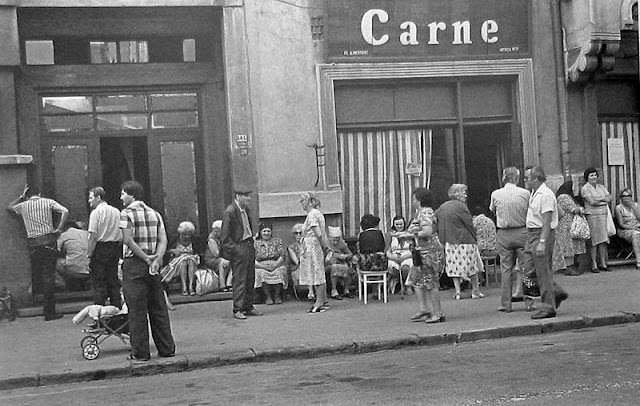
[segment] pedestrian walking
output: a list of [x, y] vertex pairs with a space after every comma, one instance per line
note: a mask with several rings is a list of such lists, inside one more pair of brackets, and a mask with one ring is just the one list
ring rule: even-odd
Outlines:
[[87, 251], [87, 256], [90, 260], [89, 264], [93, 287], [93, 296], [94, 304], [106, 305], [108, 299], [110, 305], [122, 308], [121, 293], [121, 285], [118, 276], [118, 263], [122, 253], [122, 232], [119, 227], [120, 221], [120, 211], [105, 201], [106, 191], [99, 186], [89, 190], [88, 203], [92, 209], [89, 219], [89, 241]]
[[[68, 218], [68, 209], [54, 200], [42, 197], [36, 186], [26, 185], [21, 195], [9, 204], [8, 210], [17, 215], [21, 216], [27, 233], [27, 242], [30, 254], [32, 274], [32, 292], [42, 292], [44, 296], [43, 312], [45, 321], [55, 320], [64, 316], [56, 312], [55, 301], [55, 272], [58, 255], [57, 244], [57, 238]], [[58, 225], [54, 227], [53, 212], [60, 214]]]
[[221, 234], [222, 248], [222, 257], [230, 261], [232, 273], [233, 305], [233, 312], [234, 318], [243, 320], [250, 316], [260, 316], [264, 314], [254, 308], [253, 304], [255, 293], [254, 289], [255, 277], [255, 251], [253, 233], [248, 204], [251, 200], [251, 190], [237, 189], [234, 193], [234, 201], [226, 209], [223, 215]]
[[527, 239], [526, 218], [529, 205], [530, 193], [527, 189], [517, 186], [520, 179], [520, 171], [514, 167], [506, 167], [502, 173], [502, 179], [503, 187], [492, 192], [489, 209], [495, 214], [497, 230], [496, 234], [501, 273], [501, 304], [497, 311], [511, 312], [513, 298], [522, 299], [523, 295], [522, 289], [522, 270], [516, 268], [516, 260], [523, 261], [523, 254]]
[[527, 238], [522, 266], [525, 274], [535, 274], [541, 297], [541, 302], [540, 310], [531, 316], [532, 319], [539, 319], [555, 317], [557, 309], [562, 301], [568, 298], [568, 294], [558, 285], [553, 281], [552, 257], [555, 240], [555, 230], [558, 225], [558, 212], [556, 199], [554, 193], [545, 185], [546, 177], [541, 167], [534, 166], [526, 169], [524, 178], [526, 185], [531, 191], [531, 195], [526, 218]]
[[159, 270], [162, 264], [167, 245], [167, 238], [164, 223], [160, 214], [143, 202], [144, 192], [142, 185], [136, 181], [126, 181], [121, 188], [121, 199], [125, 208], [121, 211], [120, 224], [125, 247], [122, 267], [124, 296], [128, 307], [131, 348], [130, 360], [146, 361], [150, 359], [149, 340], [149, 325], [159, 357], [172, 357], [175, 353], [175, 345], [172, 333]]

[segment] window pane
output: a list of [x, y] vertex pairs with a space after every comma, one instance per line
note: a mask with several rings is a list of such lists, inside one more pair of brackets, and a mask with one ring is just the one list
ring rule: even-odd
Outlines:
[[139, 111], [145, 111], [145, 97], [142, 95], [112, 95], [108, 96], [96, 96], [96, 112], [116, 112]]
[[98, 130], [115, 129], [133, 130], [140, 129], [144, 129], [148, 128], [147, 117], [145, 114], [99, 114], [97, 117]]
[[196, 60], [196, 40], [194, 39], [187, 39], [183, 40], [183, 61], [186, 62], [195, 62]]
[[199, 125], [197, 112], [177, 112], [155, 113], [152, 114], [152, 128], [168, 128], [191, 127], [196, 127]]
[[50, 132], [66, 132], [89, 131], [93, 130], [93, 121], [91, 115], [76, 115], [72, 116], [43, 116], [42, 119], [45, 131]]
[[120, 63], [145, 63], [149, 62], [148, 46], [146, 41], [119, 41], [120, 51]]
[[25, 47], [26, 65], [50, 65], [54, 64], [54, 44], [52, 40], [45, 40], [43, 41], [25, 41]]
[[41, 108], [42, 113], [49, 114], [87, 113], [92, 111], [92, 103], [91, 96], [63, 96], [59, 97], [42, 97]]
[[115, 42], [97, 42], [92, 41], [90, 44], [91, 64], [99, 64], [116, 63], [118, 62], [117, 45]]
[[150, 94], [151, 108], [153, 111], [166, 110], [197, 110], [197, 100], [196, 93], [165, 93], [161, 94]]

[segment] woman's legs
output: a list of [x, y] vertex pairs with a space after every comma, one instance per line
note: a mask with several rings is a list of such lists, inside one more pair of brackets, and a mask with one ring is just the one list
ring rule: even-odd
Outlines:
[[315, 285], [315, 287], [316, 299], [314, 307], [318, 308], [322, 307], [327, 300], [326, 286], [326, 282], [325, 284]]
[[470, 276], [470, 279], [472, 287], [472, 298], [477, 298], [484, 297], [484, 295], [480, 292], [479, 285], [479, 279], [478, 274], [477, 274]]
[[332, 288], [331, 293], [331, 297], [334, 298], [339, 296], [337, 289], [338, 282], [340, 278], [339, 277], [332, 274], [331, 277]]
[[182, 289], [182, 295], [186, 296], [187, 294], [188, 296], [189, 291], [187, 287], [187, 283], [188, 265], [186, 261], [181, 261], [178, 266], [179, 268], [179, 273], [181, 281]]
[[600, 265], [602, 268], [607, 269], [608, 249], [608, 244], [606, 243], [602, 243], [597, 245], [598, 254], [600, 259]]
[[228, 288], [232, 286], [232, 277], [230, 267], [230, 262], [224, 259], [225, 258], [220, 258], [219, 266], [218, 267], [218, 271], [220, 278], [221, 284], [222, 282], [224, 288]]
[[430, 313], [429, 304], [427, 301], [427, 295], [425, 289], [417, 287], [414, 287], [418, 301], [419, 309], [418, 313]]
[[596, 261], [597, 257], [597, 246], [596, 246], [592, 244], [590, 247], [591, 266], [591, 270], [597, 272], [598, 270], [598, 266]]
[[283, 284], [278, 283], [280, 284], [274, 284], [274, 303], [277, 304], [282, 304], [282, 290]]
[[640, 269], [640, 232], [636, 231], [633, 235], [632, 238], [632, 245], [634, 253], [636, 260], [636, 267]]
[[452, 277], [451, 279], [453, 280], [455, 291], [456, 299], [459, 300], [461, 293], [461, 284], [460, 277]]
[[427, 323], [445, 322], [445, 317], [441, 307], [440, 297], [438, 285], [433, 288], [426, 291], [426, 294], [431, 304], [433, 310], [431, 318], [424, 321]]
[[274, 303], [273, 296], [272, 298], [271, 292], [270, 285], [263, 283], [260, 289], [262, 289], [265, 299], [265, 304], [269, 305], [273, 305]]
[[195, 293], [194, 279], [197, 266], [197, 264], [193, 261], [189, 261], [188, 264], [188, 286], [189, 294], [193, 296]]

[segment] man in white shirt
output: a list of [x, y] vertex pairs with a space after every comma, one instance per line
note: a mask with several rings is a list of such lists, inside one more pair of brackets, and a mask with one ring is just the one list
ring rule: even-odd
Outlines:
[[539, 319], [555, 317], [557, 309], [562, 301], [568, 298], [568, 294], [558, 285], [553, 281], [552, 266], [552, 257], [555, 238], [555, 230], [558, 224], [558, 210], [555, 195], [545, 184], [546, 177], [541, 167], [533, 166], [526, 169], [524, 179], [527, 187], [531, 189], [531, 194], [526, 219], [526, 226], [528, 235], [524, 253], [523, 269], [526, 275], [535, 273], [541, 296], [542, 303], [539, 311], [531, 316], [532, 319]]

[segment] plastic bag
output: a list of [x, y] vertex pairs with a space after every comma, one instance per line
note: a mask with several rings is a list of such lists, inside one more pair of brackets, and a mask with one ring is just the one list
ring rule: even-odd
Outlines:
[[217, 274], [211, 270], [207, 269], [199, 269], [195, 271], [195, 291], [197, 295], [202, 295], [219, 291], [219, 278]]

